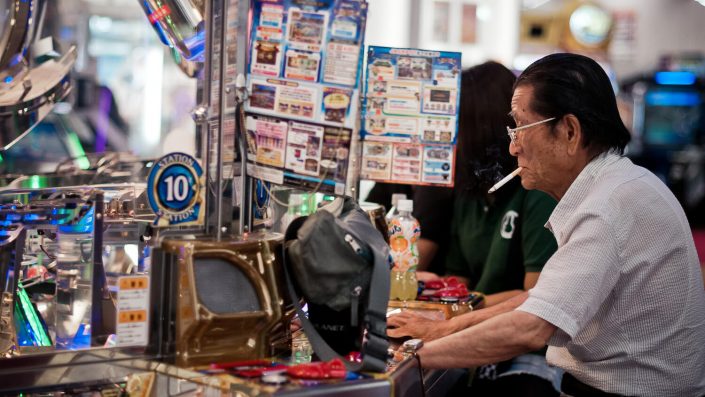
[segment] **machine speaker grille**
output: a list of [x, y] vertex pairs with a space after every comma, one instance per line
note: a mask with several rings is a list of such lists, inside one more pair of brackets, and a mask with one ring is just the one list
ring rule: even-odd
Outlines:
[[255, 289], [250, 280], [236, 264], [219, 258], [195, 258], [194, 263], [194, 270], [196, 286], [199, 300], [207, 309], [214, 313], [221, 314], [227, 314], [258, 311], [262, 310], [258, 296]]

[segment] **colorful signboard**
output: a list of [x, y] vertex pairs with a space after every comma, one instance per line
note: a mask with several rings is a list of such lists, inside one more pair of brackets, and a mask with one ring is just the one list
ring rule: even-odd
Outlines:
[[253, 26], [250, 44], [250, 61], [248, 73], [249, 100], [246, 105], [246, 124], [248, 148], [248, 171], [255, 177], [274, 183], [338, 194], [344, 194], [350, 150], [350, 143], [359, 113], [359, 85], [367, 5], [366, 1], [346, 0], [255, 0], [253, 7]]
[[453, 186], [458, 113], [460, 99], [461, 53], [452, 52], [417, 50], [370, 46], [368, 50], [366, 83], [363, 110], [363, 130], [361, 135], [363, 140], [361, 178], [394, 183]]

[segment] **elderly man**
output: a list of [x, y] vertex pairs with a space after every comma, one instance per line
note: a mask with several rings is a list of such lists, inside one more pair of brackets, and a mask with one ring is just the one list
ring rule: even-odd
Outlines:
[[389, 335], [445, 336], [430, 342], [417, 353], [424, 368], [470, 367], [500, 361], [548, 345], [547, 360], [566, 371], [561, 388], [566, 395], [705, 396], [705, 296], [692, 235], [682, 208], [667, 187], [656, 176], [621, 156], [630, 137], [620, 118], [609, 79], [600, 66], [588, 57], [572, 54], [552, 54], [534, 63], [517, 79], [511, 106], [517, 128], [508, 128], [511, 153], [518, 158], [522, 186], [543, 191], [560, 200], [546, 225], [556, 237], [559, 249], [546, 264], [535, 288], [504, 303], [442, 323], [413, 325], [402, 317], [389, 323], [400, 327]]

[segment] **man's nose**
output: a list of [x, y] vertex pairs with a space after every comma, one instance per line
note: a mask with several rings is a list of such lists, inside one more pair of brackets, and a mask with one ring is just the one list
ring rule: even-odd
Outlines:
[[520, 146], [516, 141], [510, 141], [509, 147], [509, 151], [512, 156], [518, 156], [521, 150], [520, 149], [521, 144]]

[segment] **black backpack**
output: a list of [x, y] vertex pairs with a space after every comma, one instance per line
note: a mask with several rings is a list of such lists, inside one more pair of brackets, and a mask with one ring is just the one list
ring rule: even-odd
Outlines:
[[[284, 265], [288, 288], [305, 332], [317, 356], [326, 361], [346, 355], [352, 351], [359, 351], [362, 355], [362, 362], [357, 364], [344, 360], [349, 371], [362, 371], [384, 372], [386, 368], [387, 351], [389, 343], [386, 333], [386, 311], [389, 298], [389, 274], [391, 262], [389, 248], [380, 232], [373, 226], [367, 214], [350, 198], [339, 198], [307, 217], [296, 218], [286, 230], [286, 259]], [[308, 319], [302, 309], [297, 291], [301, 292], [308, 306]]]

